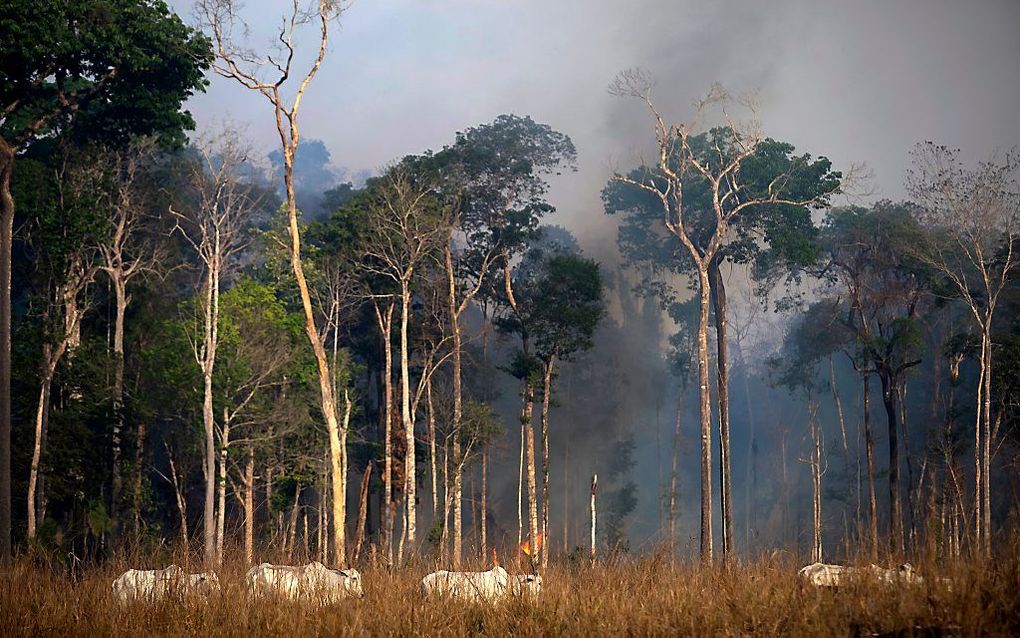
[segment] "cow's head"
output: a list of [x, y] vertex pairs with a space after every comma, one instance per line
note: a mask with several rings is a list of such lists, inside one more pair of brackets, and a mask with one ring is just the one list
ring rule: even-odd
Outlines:
[[221, 590], [220, 582], [217, 574], [212, 571], [189, 575], [189, 591], [204, 595], [208, 595]]
[[359, 598], [364, 596], [362, 584], [362, 579], [360, 574], [356, 569], [351, 568], [339, 571], [345, 579], [347, 590], [354, 595], [358, 596]]

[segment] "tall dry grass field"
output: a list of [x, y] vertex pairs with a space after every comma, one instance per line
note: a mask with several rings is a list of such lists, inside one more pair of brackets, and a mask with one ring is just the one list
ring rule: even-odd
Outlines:
[[[835, 591], [819, 590], [797, 581], [797, 563], [769, 560], [740, 564], [727, 569], [676, 564], [656, 557], [625, 559], [591, 568], [554, 565], [544, 577], [546, 587], [536, 601], [509, 600], [495, 605], [476, 605], [447, 600], [422, 600], [417, 586], [429, 566], [412, 567], [391, 574], [381, 569], [363, 569], [365, 597], [328, 608], [280, 601], [249, 600], [242, 583], [246, 566], [237, 561], [220, 571], [223, 591], [207, 600], [118, 606], [111, 596], [111, 581], [128, 566], [126, 561], [88, 570], [74, 581], [62, 570], [25, 559], [2, 571], [0, 578], [0, 636], [202, 635], [372, 636], [411, 635], [824, 635], [1020, 635], [1020, 553], [1012, 551], [1010, 557], [985, 565], [963, 563], [949, 567], [919, 566], [924, 585], [898, 586], [859, 581]], [[155, 563], [139, 564], [135, 558], [134, 567], [163, 567]]]

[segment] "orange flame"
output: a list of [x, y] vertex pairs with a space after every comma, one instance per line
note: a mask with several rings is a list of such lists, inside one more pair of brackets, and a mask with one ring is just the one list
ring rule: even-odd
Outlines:
[[[529, 557], [532, 556], [532, 545], [530, 535], [520, 546], [520, 550]], [[535, 549], [533, 550], [537, 553], [541, 551], [543, 545], [544, 537], [542, 533], [538, 533], [536, 537]]]

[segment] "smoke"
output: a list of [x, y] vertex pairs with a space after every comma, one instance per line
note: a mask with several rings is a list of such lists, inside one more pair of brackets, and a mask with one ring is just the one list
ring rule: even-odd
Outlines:
[[[303, 136], [323, 140], [336, 165], [372, 171], [398, 157], [451, 143], [455, 132], [509, 112], [528, 115], [571, 136], [579, 151], [578, 171], [554, 178], [550, 198], [559, 212], [545, 221], [567, 227], [613, 283], [611, 310], [593, 353], [563, 368], [561, 406], [553, 409], [553, 530], [559, 529], [563, 480], [557, 465], [568, 453], [573, 474], [567, 473], [568, 519], [585, 520], [587, 480], [617, 445], [634, 444], [634, 467], [619, 476], [636, 484], [637, 508], [627, 518], [633, 546], [654, 537], [659, 515], [659, 466], [668, 464], [677, 388], [663, 361], [669, 326], [635, 298], [615, 247], [617, 219], [603, 215], [599, 192], [614, 169], [626, 170], [649, 154], [654, 138], [651, 118], [640, 102], [608, 95], [605, 87], [621, 69], [640, 66], [657, 80], [653, 95], [667, 118], [682, 120], [691, 114], [691, 103], [717, 81], [736, 93], [757, 91], [766, 134], [794, 143], [799, 151], [828, 156], [838, 169], [865, 160], [874, 171], [876, 195], [899, 199], [912, 144], [929, 138], [965, 149], [971, 159], [1020, 144], [1015, 118], [1020, 106], [1020, 5], [1012, 0], [989, 0], [977, 4], [922, 0], [821, 3], [808, 0], [697, 2], [693, 0], [517, 0], [396, 0], [354, 3], [333, 38], [328, 60], [305, 98], [301, 117]], [[748, 401], [733, 401], [735, 493], [738, 517], [751, 467], [747, 424], [755, 412], [763, 423], [758, 444], [762, 475], [752, 495], [773, 510], [755, 515], [774, 528], [781, 473], [795, 490], [801, 415], [790, 397], [767, 389], [765, 375], [752, 359], [748, 367], [734, 366], [734, 386], [748, 374]], [[266, 102], [225, 80], [214, 78], [211, 90], [188, 103], [201, 125], [229, 112], [234, 119], [249, 122], [254, 141], [272, 151], [275, 133]], [[697, 466], [694, 401], [689, 397], [682, 415], [681, 538], [696, 534]], [[507, 530], [515, 518], [516, 458], [511, 454], [494, 470], [497, 517]], [[280, 8], [271, 0], [259, 0], [246, 6], [257, 45], [270, 39]], [[514, 385], [506, 382], [502, 410], [510, 450], [515, 449]], [[181, 15], [191, 16], [191, 2], [170, 2]], [[778, 469], [784, 445], [788, 446], [785, 472]]]

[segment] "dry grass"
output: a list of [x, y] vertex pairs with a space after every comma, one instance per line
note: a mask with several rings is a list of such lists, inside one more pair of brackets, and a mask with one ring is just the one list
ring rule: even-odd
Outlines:
[[912, 588], [860, 582], [836, 591], [816, 590], [797, 581], [796, 565], [764, 560], [726, 570], [676, 565], [652, 556], [589, 569], [557, 565], [547, 572], [542, 598], [532, 603], [510, 600], [498, 605], [472, 605], [443, 600], [422, 601], [417, 587], [426, 567], [390, 574], [382, 570], [364, 570], [365, 597], [330, 608], [283, 602], [248, 600], [242, 585], [245, 567], [238, 563], [220, 571], [224, 591], [207, 601], [171, 602], [118, 607], [111, 598], [110, 582], [126, 566], [112, 564], [91, 570], [76, 584], [64, 574], [25, 560], [0, 571], [0, 635], [286, 635], [295, 636], [318, 635], [652, 635], [1020, 635], [1020, 564], [1015, 555], [986, 566], [964, 563], [945, 569], [921, 568], [926, 584]]

